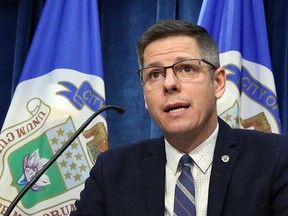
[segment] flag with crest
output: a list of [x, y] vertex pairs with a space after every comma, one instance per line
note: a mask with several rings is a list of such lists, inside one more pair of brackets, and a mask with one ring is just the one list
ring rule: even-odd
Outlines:
[[[47, 162], [52, 156], [92, 114], [105, 104], [105, 100], [98, 11], [97, 1], [93, 0], [78, 1], [64, 0], [47, 0], [42, 14], [18, 84], [15, 92], [1, 132], [0, 143], [0, 205], [5, 209], [17, 195]], [[84, 182], [99, 153], [104, 151], [108, 148], [107, 125], [104, 114], [97, 117], [32, 187], [21, 200], [13, 211], [12, 215], [67, 215], [75, 208], [74, 203], [83, 187]]]
[[275, 86], [272, 70], [267, 36], [263, 0], [230, 0], [226, 1], [208, 0], [204, 0], [202, 6], [199, 17], [198, 24], [206, 28], [215, 40], [219, 48], [220, 58], [221, 65], [225, 67], [227, 78], [227, 85], [225, 94], [218, 102], [218, 115], [234, 128], [245, 128], [258, 130], [268, 132], [280, 133], [281, 131], [279, 112]]

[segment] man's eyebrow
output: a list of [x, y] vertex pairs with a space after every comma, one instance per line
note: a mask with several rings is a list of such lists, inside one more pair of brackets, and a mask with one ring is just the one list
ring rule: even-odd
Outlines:
[[[178, 62], [191, 59], [198, 59], [199, 57], [198, 58], [189, 56], [185, 57], [177, 57], [172, 65]], [[166, 66], [168, 65], [164, 65], [158, 61], [154, 61], [156, 62], [152, 62], [144, 66], [144, 67], [159, 66]]]
[[144, 66], [145, 67], [158, 66], [164, 66], [160, 63], [156, 62], [151, 62], [153, 63], [150, 63]]

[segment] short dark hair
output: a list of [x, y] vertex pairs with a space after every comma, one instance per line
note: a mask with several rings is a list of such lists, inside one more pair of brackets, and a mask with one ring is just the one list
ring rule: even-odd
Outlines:
[[154, 25], [147, 29], [147, 31], [142, 34], [137, 43], [137, 48], [138, 62], [141, 69], [144, 63], [144, 56], [143, 58], [145, 48], [151, 43], [157, 40], [171, 36], [188, 36], [195, 39], [200, 51], [200, 55], [208, 61], [217, 67], [216, 68], [220, 67], [219, 58], [219, 54], [218, 49], [216, 43], [213, 39], [209, 34], [206, 29], [202, 27], [189, 22], [178, 20], [161, 20]]

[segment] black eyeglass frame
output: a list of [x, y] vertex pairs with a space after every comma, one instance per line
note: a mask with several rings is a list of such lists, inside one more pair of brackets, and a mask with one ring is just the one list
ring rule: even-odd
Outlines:
[[200, 62], [203, 62], [207, 64], [213, 68], [215, 70], [217, 70], [216, 66], [211, 63], [205, 59], [187, 59], [185, 60], [184, 60], [177, 62], [170, 66], [151, 66], [143, 68], [138, 70], [137, 73], [140, 78], [141, 82], [144, 83], [143, 80], [143, 76], [141, 74], [142, 71], [146, 69], [157, 67], [165, 69], [164, 70], [164, 77], [166, 76], [166, 72], [168, 68], [172, 68], [172, 70], [175, 76], [177, 77], [176, 72], [175, 70], [174, 72], [174, 66], [182, 62], [191, 60], [195, 60], [199, 62], [200, 65]]

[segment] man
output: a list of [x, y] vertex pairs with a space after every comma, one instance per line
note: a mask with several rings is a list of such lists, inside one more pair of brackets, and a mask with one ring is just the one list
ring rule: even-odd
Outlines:
[[[223, 94], [225, 90], [226, 77], [224, 68], [220, 67], [218, 51], [215, 43], [205, 29], [187, 22], [172, 20], [164, 20], [157, 23], [146, 31], [139, 40], [137, 46], [137, 51], [140, 68], [139, 73], [141, 80], [144, 94], [145, 106], [151, 116], [163, 131], [164, 137], [148, 140], [138, 143], [112, 149], [100, 154], [81, 193], [81, 199], [76, 202], [77, 211], [70, 215], [140, 216], [149, 215], [181, 215], [175, 212], [179, 210], [191, 215], [204, 216], [229, 216], [248, 215], [255, 216], [288, 215], [288, 137], [249, 130], [232, 129], [217, 116], [216, 102]], [[179, 184], [182, 168], [179, 163], [183, 155], [189, 155], [192, 161], [191, 165], [184, 164], [188, 169], [185, 173], [190, 176], [192, 192], [188, 188], [184, 198], [190, 197], [192, 204], [188, 203], [181, 205], [182, 201], [177, 194], [182, 184]]]

